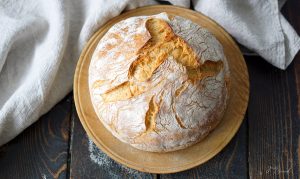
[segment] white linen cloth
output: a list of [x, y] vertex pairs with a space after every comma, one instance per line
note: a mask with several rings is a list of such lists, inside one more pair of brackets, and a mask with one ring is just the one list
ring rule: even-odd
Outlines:
[[[82, 48], [95, 31], [108, 20], [118, 15], [125, 9], [131, 9], [141, 6], [159, 3], [152, 0], [28, 0], [0, 0], [0, 145], [9, 141], [34, 122], [71, 91], [75, 67]], [[299, 37], [280, 12], [278, 1], [270, 0], [195, 0], [191, 2], [187, 0], [169, 0], [173, 4], [188, 7], [193, 6], [195, 10], [202, 12], [212, 18], [220, 24], [240, 43], [260, 55], [270, 63], [279, 68], [284, 69], [289, 65], [300, 47]]]

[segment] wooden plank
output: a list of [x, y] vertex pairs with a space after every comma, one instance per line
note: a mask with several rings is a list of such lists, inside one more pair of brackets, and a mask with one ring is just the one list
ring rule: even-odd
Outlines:
[[[251, 95], [248, 109], [249, 119], [249, 174], [251, 178], [299, 178], [300, 130], [299, 94], [300, 80], [299, 66], [300, 54], [294, 60], [294, 61], [286, 71], [282, 71], [268, 64], [262, 58], [249, 57], [248, 66], [250, 73]], [[285, 16], [295, 28], [298, 33], [300, 32], [300, 16], [299, 12], [300, 4], [298, 0], [293, 0], [287, 2], [283, 9]], [[297, 108], [298, 101], [298, 110]]]
[[[300, 15], [299, 11], [300, 5], [300, 1], [298, 0], [291, 0], [286, 3], [287, 4], [283, 7], [283, 11], [282, 9], [284, 15], [290, 23], [298, 33], [299, 36], [300, 34]], [[298, 52], [293, 63], [294, 63], [295, 74], [296, 86], [298, 101], [297, 100], [298, 106], [298, 117], [300, 117], [300, 52]], [[299, 138], [298, 151], [298, 155], [300, 158], [300, 140]]]
[[[298, 166], [297, 175], [294, 175], [300, 178], [299, 174], [300, 172], [300, 137], [299, 133], [300, 127], [299, 128], [300, 118], [300, 52], [298, 52], [293, 62], [294, 64], [294, 73], [295, 77], [297, 94], [297, 98], [293, 99], [297, 104], [297, 118], [296, 120], [298, 121], [296, 125], [299, 126], [296, 128], [294, 125], [294, 129], [295, 127], [297, 131], [298, 128], [298, 134], [294, 135], [293, 141], [294, 143], [297, 147], [293, 147], [293, 152], [292, 150], [295, 159], [294, 164], [295, 162]], [[300, 15], [299, 11], [300, 7], [300, 1], [298, 0], [289, 0], [286, 5], [286, 9], [289, 9], [288, 14], [285, 16], [300, 36]]]
[[12, 178], [16, 179], [33, 178], [66, 178], [67, 174], [67, 160], [68, 154], [69, 132], [70, 115], [71, 105], [71, 96], [68, 96], [55, 106], [52, 110], [42, 117], [34, 124], [28, 128], [22, 133], [10, 142], [0, 148], [0, 178]]
[[300, 28], [300, 15], [299, 11], [300, 5], [300, 1], [298, 0], [289, 0], [289, 2], [288, 0], [284, 6], [283, 5], [282, 12], [284, 16], [287, 20], [298, 33], [299, 36]]
[[185, 171], [177, 173], [164, 175], [160, 175], [160, 178], [164, 179], [175, 178], [181, 179], [182, 178], [237, 178], [242, 179], [248, 177], [247, 160], [247, 119], [245, 119], [238, 132], [229, 144], [217, 155], [206, 163], [195, 168]]
[[121, 178], [157, 178], [156, 174], [143, 173], [126, 167], [117, 163], [100, 150], [88, 137], [81, 124], [79, 120], [74, 105], [72, 115], [71, 137], [70, 152], [70, 178], [82, 178], [86, 179], [95, 178], [112, 178], [116, 179]]
[[297, 115], [297, 97], [294, 72], [294, 65], [292, 65], [285, 71], [280, 70], [273, 67], [262, 59], [255, 57], [250, 57], [248, 61], [248, 65], [250, 73], [251, 94], [248, 108], [249, 130], [249, 173], [251, 178], [278, 178], [299, 178], [299, 160], [297, 156], [297, 149], [300, 131], [300, 119]]

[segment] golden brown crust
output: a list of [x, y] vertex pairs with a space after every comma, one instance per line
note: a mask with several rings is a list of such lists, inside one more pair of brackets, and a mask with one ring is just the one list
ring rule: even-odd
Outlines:
[[[91, 62], [89, 74], [89, 82], [92, 101], [96, 112], [100, 119], [108, 130], [119, 139], [139, 149], [156, 152], [163, 152], [181, 149], [191, 145], [203, 139], [221, 120], [226, 104], [228, 90], [226, 86], [229, 79], [228, 66], [221, 47], [213, 36], [198, 26], [177, 16], [169, 22], [165, 15], [130, 18], [115, 25], [103, 38], [96, 49]], [[186, 23], [199, 39], [191, 39], [187, 33], [189, 30], [180, 25], [180, 21]]]

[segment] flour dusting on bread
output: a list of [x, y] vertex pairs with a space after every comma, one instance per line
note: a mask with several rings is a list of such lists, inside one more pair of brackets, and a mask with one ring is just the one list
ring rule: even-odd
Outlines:
[[220, 121], [225, 110], [228, 97], [228, 90], [229, 70], [222, 46], [210, 32], [189, 20], [178, 16], [170, 17], [165, 13], [152, 16], [142, 16], [129, 18], [114, 25], [104, 36], [100, 41], [92, 57], [89, 72], [89, 87], [93, 106], [100, 120], [111, 133], [120, 140], [142, 150], [157, 152], [173, 151], [187, 147], [203, 139]]

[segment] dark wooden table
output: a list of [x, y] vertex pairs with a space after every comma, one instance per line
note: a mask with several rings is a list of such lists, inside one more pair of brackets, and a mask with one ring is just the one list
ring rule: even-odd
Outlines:
[[[216, 156], [205, 164], [187, 171], [166, 175], [159, 175], [139, 172], [120, 165], [112, 160], [99, 150], [87, 136], [80, 123], [74, 105], [72, 93], [66, 97], [49, 112], [12, 141], [0, 148], [0, 179], [13, 178], [13, 179], [36, 178], [107, 178], [249, 178], [300, 178], [300, 80], [300, 52], [287, 70], [283, 71], [272, 66], [259, 57], [251, 57], [245, 56], [250, 76], [250, 99], [247, 113], [240, 129], [229, 145]], [[282, 10], [288, 20], [300, 35], [300, 0], [289, 0]]]

